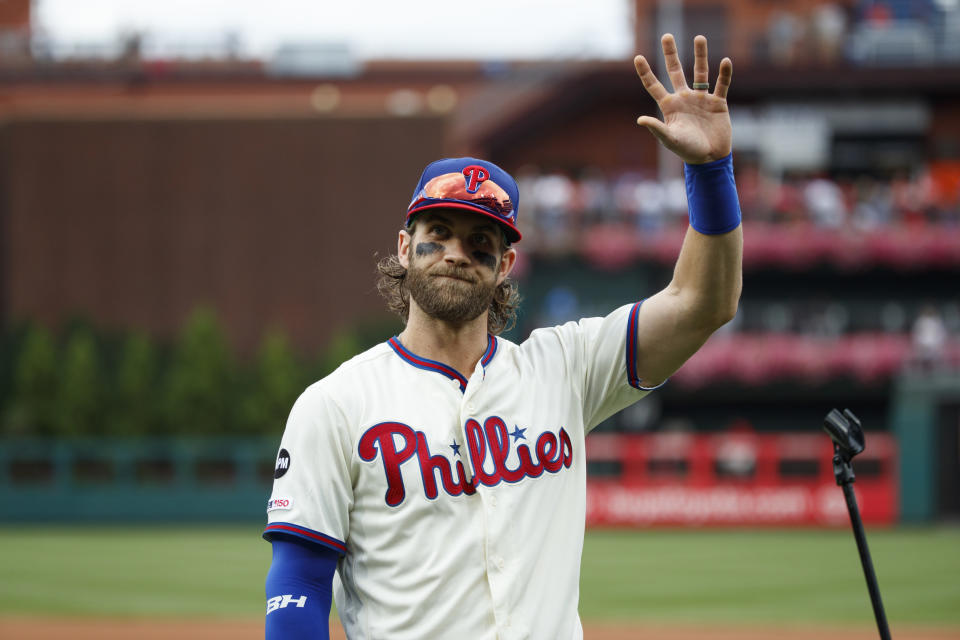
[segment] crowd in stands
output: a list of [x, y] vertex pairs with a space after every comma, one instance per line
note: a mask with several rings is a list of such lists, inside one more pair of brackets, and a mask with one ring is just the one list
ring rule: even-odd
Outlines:
[[[736, 317], [713, 336], [671, 379], [684, 387], [696, 387], [721, 381], [751, 385], [790, 382], [817, 384], [833, 379], [850, 379], [862, 384], [882, 383], [904, 371], [927, 375], [950, 371], [960, 371], [960, 303], [953, 301], [927, 304], [915, 309], [892, 300], [883, 306], [875, 323], [852, 322], [850, 307], [836, 301], [820, 304], [787, 300], [760, 306], [742, 304]], [[561, 323], [600, 311], [584, 308], [574, 292], [562, 284], [549, 292], [533, 322], [535, 326]]]
[[[805, 175], [772, 177], [745, 163], [737, 169], [737, 183], [746, 225], [744, 268], [768, 266], [803, 268], [823, 260], [845, 268], [861, 265], [883, 265], [911, 269], [919, 267], [954, 270], [960, 267], [960, 177], [951, 172], [923, 170], [889, 177]], [[922, 306], [890, 298], [867, 308], [862, 301], [856, 309], [832, 300], [744, 301], [736, 318], [706, 345], [676, 376], [676, 382], [693, 387], [719, 378], [748, 383], [800, 380], [809, 383], [845, 376], [863, 383], [885, 380], [903, 370], [921, 371], [960, 370], [960, 304], [957, 299], [932, 301]], [[687, 227], [686, 193], [682, 176], [660, 182], [654, 175], [626, 171], [611, 178], [594, 169], [571, 173], [520, 171], [524, 249], [539, 254], [573, 253], [598, 267], [618, 270], [639, 259], [672, 265]], [[558, 284], [535, 313], [537, 326], [560, 323], [590, 314], [572, 290]]]
[[[887, 179], [865, 176], [831, 178], [825, 175], [769, 176], [757, 169], [748, 166], [737, 170], [738, 190], [745, 222], [867, 233], [890, 228], [915, 228], [960, 229], [960, 182], [934, 179], [928, 171], [920, 171], [912, 175], [897, 175]], [[647, 234], [685, 228], [687, 221], [686, 193], [682, 176], [662, 181], [650, 174], [627, 172], [611, 177], [589, 168], [575, 175], [561, 172], [538, 172], [528, 168], [519, 172], [523, 214], [521, 221], [541, 248], [558, 248], [596, 227], [615, 226], [620, 232]]]
[[857, 0], [853, 2], [812, 2], [804, 12], [781, 6], [772, 12], [755, 48], [762, 59], [779, 66], [799, 66], [811, 64], [829, 64], [844, 60], [859, 64], [896, 61], [914, 63], [938, 59], [955, 63], [960, 55], [955, 39], [960, 29], [960, 4], [935, 0]]
[[927, 306], [914, 318], [905, 332], [887, 331], [867, 331], [829, 335], [780, 331], [762, 331], [743, 333], [731, 328], [712, 339], [676, 373], [675, 382], [694, 387], [718, 380], [734, 381], [750, 385], [791, 381], [797, 381], [814, 384], [837, 378], [851, 379], [863, 384], [882, 382], [904, 371], [926, 375], [960, 370], [960, 334], [956, 325], [956, 314], [949, 323], [935, 306]]

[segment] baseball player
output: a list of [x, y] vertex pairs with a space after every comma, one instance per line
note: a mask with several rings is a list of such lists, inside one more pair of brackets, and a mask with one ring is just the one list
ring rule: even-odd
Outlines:
[[731, 130], [726, 101], [733, 65], [724, 58], [714, 92], [708, 92], [707, 41], [696, 37], [693, 90], [687, 86], [672, 35], [664, 35], [662, 44], [673, 93], [660, 84], [642, 55], [635, 59], [637, 72], [665, 118], [642, 117], [637, 121], [684, 160], [691, 222], [669, 286], [644, 301], [625, 304], [608, 315], [535, 331], [519, 345], [498, 337], [517, 307], [516, 289], [508, 279], [517, 257], [519, 191], [513, 178], [493, 163], [473, 158], [444, 159], [425, 167], [399, 233], [397, 255], [381, 263], [381, 290], [406, 322], [403, 332], [342, 364], [335, 372], [306, 389], [292, 409], [280, 446], [264, 537], [273, 544], [273, 558], [266, 582], [266, 638], [271, 639], [328, 638], [331, 593], [349, 639], [517, 639], [570, 640], [583, 637], [578, 612], [579, 569], [584, 531], [586, 468], [583, 439], [598, 423], [654, 390], [735, 313], [740, 292], [742, 235], [731, 161]]

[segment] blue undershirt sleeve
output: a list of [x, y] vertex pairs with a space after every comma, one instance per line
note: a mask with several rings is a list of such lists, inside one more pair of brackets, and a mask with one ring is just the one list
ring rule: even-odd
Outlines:
[[289, 536], [273, 535], [272, 540], [272, 563], [266, 579], [265, 587], [267, 603], [265, 623], [265, 640], [329, 640], [329, 622], [332, 594], [332, 583], [339, 556], [337, 552], [324, 546], [304, 542]]

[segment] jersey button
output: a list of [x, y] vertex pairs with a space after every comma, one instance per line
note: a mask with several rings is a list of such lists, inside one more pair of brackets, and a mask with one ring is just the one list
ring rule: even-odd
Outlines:
[[471, 403], [468, 403], [467, 408], [468, 412], [469, 412], [473, 413], [475, 410], [475, 405]]
[[492, 495], [490, 497], [489, 503], [491, 507], [496, 507], [497, 505], [497, 500], [496, 496]]

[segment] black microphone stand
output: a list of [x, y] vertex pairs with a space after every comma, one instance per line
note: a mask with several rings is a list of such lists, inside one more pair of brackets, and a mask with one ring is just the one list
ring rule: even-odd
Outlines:
[[864, 450], [865, 445], [861, 422], [848, 408], [842, 414], [836, 409], [832, 409], [824, 421], [824, 429], [834, 442], [833, 468], [837, 484], [842, 487], [854, 533], [869, 593], [881, 640], [891, 640], [891, 637], [876, 577], [856, 499], [852, 485], [855, 479], [851, 463], [852, 458]]

